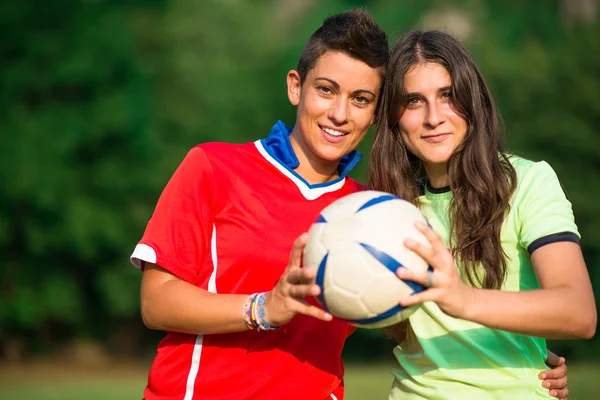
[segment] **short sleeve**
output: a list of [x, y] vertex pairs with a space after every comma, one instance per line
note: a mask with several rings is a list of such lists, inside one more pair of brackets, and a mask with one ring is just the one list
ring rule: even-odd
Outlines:
[[213, 221], [212, 210], [212, 193], [213, 175], [211, 166], [208, 158], [201, 147], [194, 147], [187, 155], [174, 173], [161, 194], [152, 216], [148, 223], [142, 238], [131, 256], [131, 262], [139, 268], [143, 268], [143, 262], [151, 262], [163, 268], [187, 282], [194, 283], [196, 278], [205, 259], [209, 255]]
[[516, 201], [513, 207], [517, 206], [520, 230], [519, 235], [520, 245], [531, 253], [536, 249], [546, 244], [561, 241], [579, 242], [579, 233], [575, 222], [571, 203], [567, 199], [556, 174], [549, 164], [545, 162], [536, 162], [519, 178]]

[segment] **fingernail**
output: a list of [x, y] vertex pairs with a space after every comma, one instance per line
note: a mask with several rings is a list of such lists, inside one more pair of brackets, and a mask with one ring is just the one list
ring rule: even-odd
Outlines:
[[550, 387], [550, 383], [548, 382], [544, 382], [543, 385], [545, 388], [549, 388]]
[[333, 319], [333, 316], [330, 314], [326, 313], [325, 315], [325, 319], [329, 321]]
[[540, 374], [540, 378], [543, 380], [544, 378], [545, 380], [547, 375], [546, 374], [542, 374], [541, 376]]
[[421, 228], [425, 228], [427, 225], [421, 221], [418, 221], [414, 224], [418, 227]]
[[410, 239], [406, 239], [405, 242], [405, 246], [413, 246], [417, 243], [414, 240]]

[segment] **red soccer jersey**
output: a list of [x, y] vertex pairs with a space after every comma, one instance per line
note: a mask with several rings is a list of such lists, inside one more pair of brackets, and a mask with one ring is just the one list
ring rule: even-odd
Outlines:
[[[247, 294], [271, 290], [279, 279], [287, 265], [293, 241], [310, 227], [323, 208], [335, 200], [359, 189], [357, 183], [345, 175], [360, 159], [358, 152], [347, 156], [340, 166], [341, 177], [335, 181], [311, 186], [292, 170], [298, 163], [288, 140], [289, 128], [279, 121], [267, 139], [245, 144], [208, 143], [196, 147], [189, 152], [164, 189], [144, 234], [132, 256], [132, 262], [140, 268], [142, 261], [154, 263], [193, 285], [215, 293]], [[345, 339], [354, 329], [342, 321], [324, 322], [298, 314], [291, 322], [274, 331], [256, 331], [211, 335], [193, 335], [171, 332], [160, 342], [144, 395], [146, 400], [163, 399], [310, 399], [343, 398], [343, 370], [341, 355]]]

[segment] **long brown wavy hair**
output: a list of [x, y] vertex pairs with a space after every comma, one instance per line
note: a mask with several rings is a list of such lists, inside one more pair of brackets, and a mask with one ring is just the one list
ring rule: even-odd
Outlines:
[[470, 55], [458, 41], [449, 35], [438, 31], [415, 31], [404, 33], [395, 43], [392, 49], [377, 118], [377, 126], [369, 163], [369, 185], [372, 189], [390, 192], [418, 205], [418, 197], [422, 194], [427, 181], [422, 162], [407, 149], [401, 137], [398, 123], [408, 101], [404, 83], [405, 74], [414, 66], [425, 63], [436, 63], [444, 67], [451, 77], [451, 100], [454, 110], [467, 121], [467, 131], [465, 137], [448, 162], [447, 171], [453, 197], [450, 204], [451, 239], [454, 255], [462, 264], [467, 282], [474, 286], [497, 289], [501, 288], [507, 274], [507, 263], [500, 237], [502, 224], [509, 207], [509, 201], [516, 185], [516, 173], [503, 150], [501, 122], [488, 87]]

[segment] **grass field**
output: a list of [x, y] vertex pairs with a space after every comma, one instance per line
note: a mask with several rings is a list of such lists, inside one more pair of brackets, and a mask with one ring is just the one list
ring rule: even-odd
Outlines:
[[[0, 366], [0, 400], [124, 400], [141, 399], [141, 395], [146, 379], [147, 367], [143, 365], [121, 365], [108, 368], [98, 369], [75, 368], [52, 364], [38, 363], [34, 366], [21, 365]], [[347, 392], [346, 400], [385, 399], [392, 380], [389, 365], [348, 365], [346, 377]], [[569, 387], [571, 391], [570, 400], [600, 400], [600, 364], [569, 364]]]

